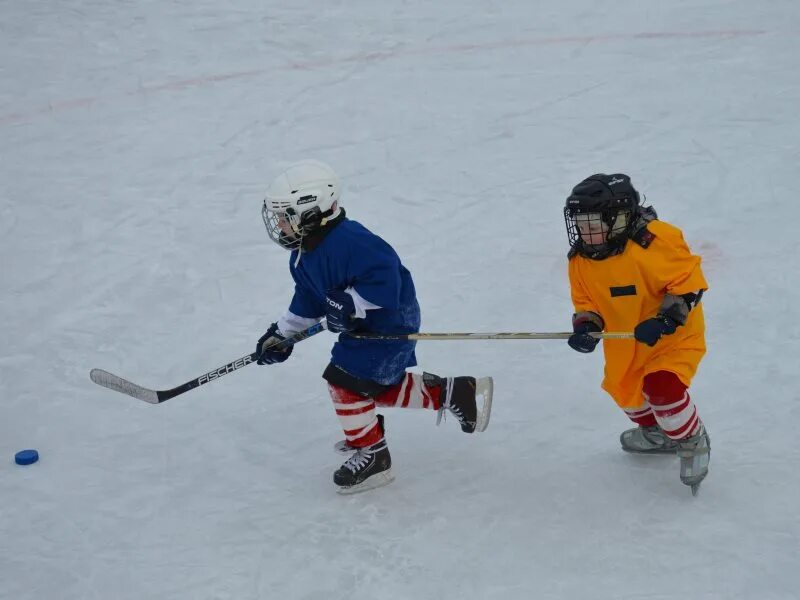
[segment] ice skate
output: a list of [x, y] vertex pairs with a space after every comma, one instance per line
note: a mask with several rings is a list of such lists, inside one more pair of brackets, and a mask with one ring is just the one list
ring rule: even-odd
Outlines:
[[458, 420], [462, 430], [466, 433], [482, 432], [488, 427], [491, 411], [493, 391], [493, 381], [491, 377], [477, 378], [464, 376], [451, 378], [442, 378], [429, 373], [424, 373], [423, 377], [427, 380], [427, 385], [438, 385], [442, 386], [441, 403], [437, 419], [437, 425], [440, 422], [445, 410], [449, 410]]
[[678, 443], [677, 453], [680, 459], [680, 476], [681, 482], [690, 487], [694, 497], [698, 493], [700, 484], [707, 475], [710, 458], [710, 439], [702, 423], [700, 431], [695, 435]]
[[620, 440], [623, 450], [630, 453], [647, 454], [675, 454], [678, 449], [678, 443], [667, 436], [659, 426], [655, 425], [654, 426], [633, 428], [625, 431], [620, 435]]
[[338, 470], [334, 472], [333, 479], [339, 494], [351, 494], [365, 491], [386, 485], [395, 479], [391, 472], [391, 459], [385, 439], [375, 444], [364, 448], [357, 448], [350, 457]]

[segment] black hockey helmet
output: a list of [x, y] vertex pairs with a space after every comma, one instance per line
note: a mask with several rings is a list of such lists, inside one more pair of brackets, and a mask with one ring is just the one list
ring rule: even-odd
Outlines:
[[571, 251], [593, 259], [602, 259], [617, 253], [623, 249], [633, 229], [640, 210], [640, 195], [631, 183], [630, 177], [624, 174], [595, 174], [585, 179], [574, 187], [565, 204], [564, 214]]

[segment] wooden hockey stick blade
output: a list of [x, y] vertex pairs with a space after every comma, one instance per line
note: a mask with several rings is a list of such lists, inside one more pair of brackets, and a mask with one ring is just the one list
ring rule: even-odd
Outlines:
[[[352, 337], [359, 339], [411, 340], [417, 341], [432, 340], [484, 340], [488, 339], [501, 340], [508, 340], [517, 339], [521, 340], [542, 339], [567, 339], [574, 333], [570, 332], [555, 332], [549, 333], [521, 332], [480, 333], [468, 332], [466, 333], [431, 333], [395, 334], [350, 333]], [[635, 335], [631, 332], [602, 332], [588, 334], [597, 339], [633, 339]]]

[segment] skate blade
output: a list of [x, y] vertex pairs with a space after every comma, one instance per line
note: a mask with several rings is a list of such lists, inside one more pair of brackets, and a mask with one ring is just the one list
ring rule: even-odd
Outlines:
[[336, 486], [337, 493], [343, 495], [349, 495], [363, 492], [387, 485], [394, 480], [394, 476], [391, 472], [391, 468], [372, 476], [359, 484], [347, 487]]
[[641, 450], [633, 449], [622, 446], [622, 450], [626, 452], [631, 454], [644, 455], [677, 455], [677, 447], [672, 449]]
[[700, 488], [701, 483], [704, 481], [707, 475], [707, 471], [706, 474], [699, 477], [695, 477], [681, 478], [681, 482], [685, 485], [689, 486], [691, 490], [693, 496], [697, 496]]
[[480, 378], [476, 378], [476, 405], [479, 398], [483, 398], [483, 404], [477, 415], [476, 421], [475, 432], [482, 432], [486, 430], [489, 424], [491, 413], [493, 394], [493, 379], [490, 377], [484, 377]]

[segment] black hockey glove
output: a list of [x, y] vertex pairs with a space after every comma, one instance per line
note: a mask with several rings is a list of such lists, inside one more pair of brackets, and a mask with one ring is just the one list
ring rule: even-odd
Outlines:
[[659, 313], [656, 317], [648, 319], [638, 324], [634, 330], [634, 336], [636, 340], [649, 346], [654, 346], [663, 335], [669, 335], [675, 332], [680, 323], [666, 314]]
[[326, 297], [326, 311], [327, 327], [329, 331], [338, 333], [352, 331], [356, 329], [364, 320], [355, 318], [355, 305], [351, 295], [341, 290], [330, 290]]
[[595, 323], [591, 321], [584, 321], [574, 326], [574, 333], [568, 339], [568, 345], [575, 350], [582, 353], [592, 353], [600, 340], [589, 335], [590, 332], [600, 332], [601, 328]]
[[273, 323], [264, 335], [259, 338], [256, 349], [258, 365], [266, 365], [283, 362], [291, 355], [293, 348], [293, 344], [283, 349], [272, 349], [270, 347], [286, 339], [278, 330], [277, 323]]

